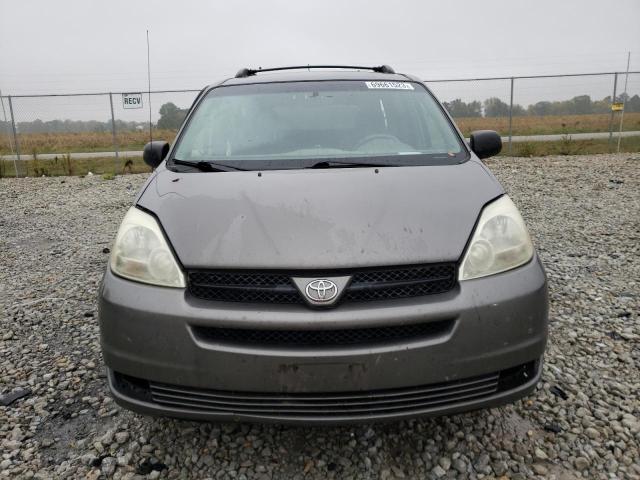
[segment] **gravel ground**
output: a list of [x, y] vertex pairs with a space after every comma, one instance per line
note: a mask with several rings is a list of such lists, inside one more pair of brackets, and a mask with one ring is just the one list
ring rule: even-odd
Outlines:
[[[549, 274], [551, 301], [551, 330], [542, 382], [535, 393], [514, 405], [468, 414], [379, 425], [315, 428], [241, 424], [209, 424], [143, 417], [117, 408], [107, 393], [99, 345], [96, 312], [96, 292], [118, 224], [146, 175], [131, 175], [108, 181], [97, 177], [0, 179], [0, 478], [394, 478], [640, 478], [640, 324], [638, 315], [640, 303], [640, 154], [493, 160], [489, 163], [522, 210]], [[10, 392], [27, 395], [2, 407]]]

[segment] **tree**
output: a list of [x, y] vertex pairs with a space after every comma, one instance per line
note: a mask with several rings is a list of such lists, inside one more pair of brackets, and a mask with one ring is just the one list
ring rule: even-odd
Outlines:
[[541, 101], [529, 106], [527, 110], [530, 115], [537, 115], [542, 116], [551, 114], [552, 110], [552, 103], [548, 101]]
[[611, 108], [611, 96], [606, 96], [601, 100], [597, 100], [592, 102], [592, 113], [609, 113]]
[[187, 111], [186, 109], [179, 109], [176, 105], [171, 102], [162, 105], [159, 111], [161, 118], [158, 120], [157, 127], [161, 129], [166, 129], [175, 130], [179, 128], [186, 115]]
[[512, 113], [513, 116], [525, 116], [527, 113], [525, 109], [525, 108], [518, 104], [513, 104]]
[[481, 117], [481, 103], [477, 101], [473, 101], [467, 104], [460, 99], [456, 99], [450, 102], [443, 102], [444, 105], [448, 112], [454, 117]]
[[637, 93], [630, 98], [626, 101], [625, 108], [626, 112], [640, 112], [640, 97]]
[[497, 97], [493, 97], [488, 99], [484, 101], [485, 117], [503, 117], [509, 115], [509, 105], [504, 102]]
[[473, 101], [467, 104], [468, 110], [468, 116], [473, 117], [481, 117], [482, 115], [482, 105], [480, 101]]
[[591, 99], [589, 95], [581, 95], [575, 97], [571, 100], [574, 114], [588, 114], [592, 113], [592, 104]]

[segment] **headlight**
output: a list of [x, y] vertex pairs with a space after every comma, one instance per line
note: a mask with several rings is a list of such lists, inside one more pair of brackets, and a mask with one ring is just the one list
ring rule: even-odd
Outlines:
[[155, 218], [139, 209], [131, 207], [128, 211], [118, 231], [110, 259], [111, 270], [118, 275], [136, 281], [155, 285], [171, 287], [185, 287], [184, 277], [164, 236]]
[[485, 207], [482, 212], [460, 267], [459, 274], [459, 280], [466, 280], [494, 274], [514, 268], [528, 262], [533, 257], [533, 246], [525, 224], [517, 208], [506, 194]]

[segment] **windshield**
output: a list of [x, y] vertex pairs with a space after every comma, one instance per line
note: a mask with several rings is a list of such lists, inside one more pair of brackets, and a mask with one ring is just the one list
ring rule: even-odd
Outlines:
[[354, 81], [350, 80], [253, 84], [215, 88], [204, 97], [191, 117], [178, 142], [173, 157], [185, 161], [197, 162], [202, 161], [231, 163], [238, 160], [246, 169], [255, 166], [247, 162], [260, 162], [262, 168], [268, 167], [293, 168], [308, 165], [309, 161], [343, 159], [353, 162], [377, 159], [386, 163], [412, 165], [440, 163], [458, 163], [468, 156], [459, 137], [435, 100], [421, 84], [409, 82]]

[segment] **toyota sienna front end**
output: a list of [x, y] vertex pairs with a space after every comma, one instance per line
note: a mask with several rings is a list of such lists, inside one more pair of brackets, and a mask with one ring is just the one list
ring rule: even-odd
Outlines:
[[500, 138], [492, 131], [473, 132], [469, 146], [427, 86], [413, 77], [394, 73], [388, 66], [370, 69], [261, 71], [243, 70], [235, 77], [204, 89], [194, 102], [173, 145], [154, 141], [145, 147], [145, 160], [155, 168], [122, 222], [99, 293], [101, 339], [111, 392], [118, 403], [137, 412], [193, 419], [315, 423], [369, 421], [458, 412], [511, 402], [532, 391], [539, 379], [547, 334], [547, 290], [545, 274], [519, 211], [480, 159], [500, 152]]

